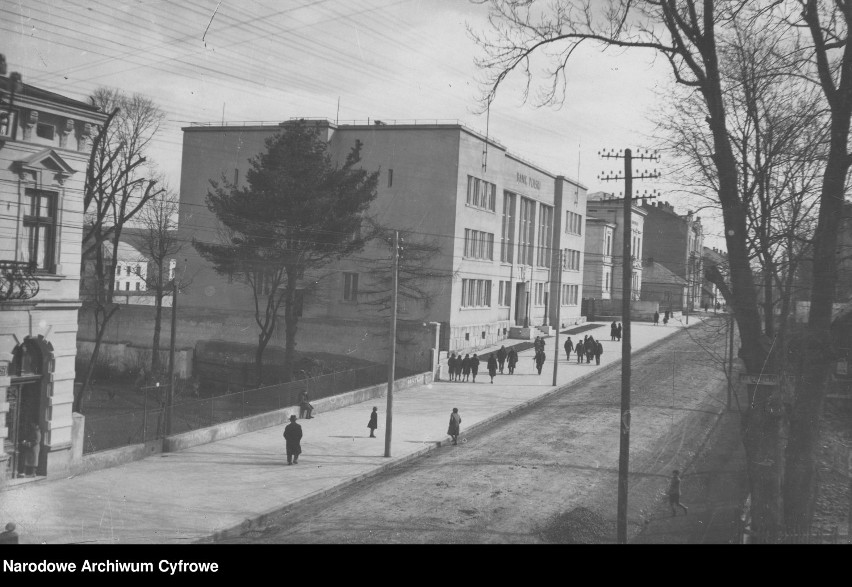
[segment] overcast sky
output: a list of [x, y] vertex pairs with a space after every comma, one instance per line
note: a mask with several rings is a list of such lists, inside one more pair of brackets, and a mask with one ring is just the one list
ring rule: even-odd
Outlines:
[[[83, 101], [98, 86], [110, 86], [150, 96], [166, 113], [167, 120], [150, 155], [176, 191], [179, 186], [182, 128], [191, 122], [278, 121], [296, 117], [319, 117], [342, 121], [391, 120], [456, 120], [497, 140], [515, 154], [554, 173], [578, 179], [592, 191], [622, 192], [621, 184], [597, 182], [598, 173], [618, 169], [619, 163], [598, 159], [599, 149], [652, 146], [646, 137], [654, 130], [650, 119], [655, 102], [671, 83], [669, 66], [649, 53], [601, 52], [590, 45], [577, 54], [569, 73], [568, 98], [560, 109], [522, 103], [523, 78], [511, 76], [492, 104], [489, 121], [478, 112], [481, 75], [473, 60], [482, 54], [465, 29], [487, 30], [487, 7], [462, 0], [185, 0], [178, 3], [141, 0], [123, 2], [79, 0], [19, 1], [0, 0], [1, 53], [5, 53], [10, 71], [21, 71], [25, 82]], [[670, 201], [681, 214], [691, 206], [675, 193], [665, 190], [661, 199]], [[635, 184], [642, 189], [666, 186], [644, 182]], [[710, 237], [705, 244], [718, 247], [719, 241]]]

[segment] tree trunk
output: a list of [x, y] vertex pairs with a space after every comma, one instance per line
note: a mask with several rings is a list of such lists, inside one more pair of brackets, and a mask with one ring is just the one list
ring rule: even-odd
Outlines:
[[262, 386], [263, 378], [263, 354], [268, 343], [271, 337], [271, 333], [268, 334], [262, 331], [258, 336], [258, 345], [255, 358], [256, 380], [256, 386], [258, 387]]
[[785, 523], [788, 532], [805, 533], [811, 525], [815, 483], [815, 466], [818, 447], [820, 419], [828, 374], [834, 358], [831, 346], [831, 325], [837, 275], [837, 234], [844, 201], [845, 181], [849, 168], [847, 150], [849, 126], [849, 113], [836, 117], [845, 122], [832, 123], [831, 151], [823, 180], [818, 226], [814, 238], [813, 279], [807, 337], [805, 344], [805, 359], [802, 376], [797, 382], [787, 448], [787, 466], [784, 491], [785, 501]]
[[[155, 377], [159, 377], [160, 364], [159, 349], [160, 343], [162, 311], [163, 291], [162, 286], [158, 286], [156, 290], [155, 299], [155, 314], [154, 333], [152, 343], [152, 351], [151, 374]], [[171, 309], [174, 313], [174, 308]]]

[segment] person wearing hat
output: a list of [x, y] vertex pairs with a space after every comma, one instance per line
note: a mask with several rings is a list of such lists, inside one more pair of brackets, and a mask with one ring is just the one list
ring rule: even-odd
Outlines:
[[290, 423], [285, 427], [283, 435], [285, 439], [288, 465], [298, 464], [298, 458], [301, 451], [300, 441], [303, 435], [301, 426], [296, 421], [298, 416], [290, 415]]

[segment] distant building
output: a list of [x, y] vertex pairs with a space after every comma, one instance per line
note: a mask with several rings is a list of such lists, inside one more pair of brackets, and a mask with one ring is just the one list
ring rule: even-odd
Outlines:
[[688, 293], [688, 285], [686, 280], [676, 275], [667, 268], [651, 259], [647, 259], [643, 264], [642, 301], [659, 302], [659, 311], [679, 312], [683, 310]]
[[[585, 246], [584, 296], [588, 298], [618, 300], [622, 300], [624, 223], [624, 200], [606, 192], [595, 192], [588, 194], [586, 207], [588, 228]], [[641, 300], [642, 280], [642, 255], [644, 235], [644, 225], [646, 213], [641, 207], [634, 204], [631, 208], [631, 300]]]
[[[727, 253], [719, 249], [703, 247], [703, 268], [705, 271], [712, 266], [716, 266], [723, 277], [728, 281], [729, 270]], [[702, 283], [702, 304], [712, 308], [718, 303], [723, 304], [727, 303], [723, 295], [715, 283], [708, 280], [705, 273]]]
[[[358, 140], [363, 144], [361, 166], [368, 170], [382, 170], [377, 196], [368, 213], [377, 215], [386, 227], [414, 230], [441, 247], [429, 264], [435, 276], [428, 285], [435, 295], [427, 308], [400, 307], [400, 319], [416, 325], [440, 323], [442, 351], [493, 345], [509, 336], [511, 327], [555, 325], [558, 301], [563, 325], [580, 321], [586, 188], [573, 179], [550, 172], [515, 155], [498, 142], [459, 124], [337, 124], [324, 120], [310, 120], [330, 146], [331, 157], [340, 163]], [[363, 252], [330, 268], [331, 277], [320, 281], [316, 291], [302, 297], [298, 349], [348, 353], [369, 360], [385, 360], [386, 329], [370, 304], [370, 267], [387, 259], [387, 251], [370, 245]], [[182, 240], [215, 238], [218, 222], [204, 204], [211, 180], [226, 179], [243, 184], [249, 159], [264, 150], [264, 140], [280, 131], [283, 124], [266, 126], [192, 126], [184, 128], [179, 234]], [[194, 282], [180, 302], [186, 308], [212, 318], [219, 311], [233, 320], [237, 309], [247, 316], [252, 306], [250, 290], [236, 280], [218, 275], [192, 248], [186, 247], [187, 270]], [[254, 336], [253, 318], [244, 318], [247, 343]], [[563, 257], [562, 279], [551, 265]], [[209, 336], [232, 338], [239, 335], [212, 331]], [[274, 338], [271, 344], [283, 344], [283, 340]]]
[[703, 266], [703, 232], [700, 217], [695, 217], [692, 211], [683, 216], [676, 213], [673, 206], [666, 202], [642, 203], [642, 209], [646, 212], [645, 227], [645, 256], [662, 265], [676, 275], [686, 280], [688, 286], [687, 305], [686, 310], [693, 311], [701, 306], [704, 277]]
[[71, 452], [73, 402], [83, 216], [83, 188], [95, 128], [106, 120], [94, 106], [25, 84], [20, 84], [0, 70], [0, 111], [0, 309], [0, 482], [23, 474], [23, 444], [32, 423], [41, 428], [41, 447], [37, 469], [38, 475], [53, 475], [67, 470]]

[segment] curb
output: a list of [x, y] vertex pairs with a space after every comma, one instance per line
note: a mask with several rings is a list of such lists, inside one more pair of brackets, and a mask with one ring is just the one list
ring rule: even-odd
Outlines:
[[[430, 445], [402, 457], [392, 458], [386, 463], [366, 472], [328, 488], [319, 490], [313, 493], [283, 505], [272, 508], [245, 520], [239, 524], [218, 530], [205, 537], [192, 541], [194, 544], [209, 543], [225, 539], [235, 538], [249, 532], [263, 530], [270, 519], [288, 511], [292, 508], [310, 504], [392, 469], [406, 464], [451, 443], [451, 438], [447, 435], [444, 440], [436, 441]], [[489, 417], [468, 427], [464, 434], [479, 432], [516, 413], [530, 408], [572, 388], [578, 384], [584, 383], [599, 371], [595, 370], [580, 376], [572, 381]], [[676, 330], [655, 342], [660, 342], [703, 322], [696, 322], [696, 324]], [[632, 358], [651, 352], [653, 348], [649, 345], [631, 354]], [[620, 366], [622, 362], [620, 358], [605, 366], [607, 368]], [[718, 424], [719, 419], [718, 414], [716, 418]]]

